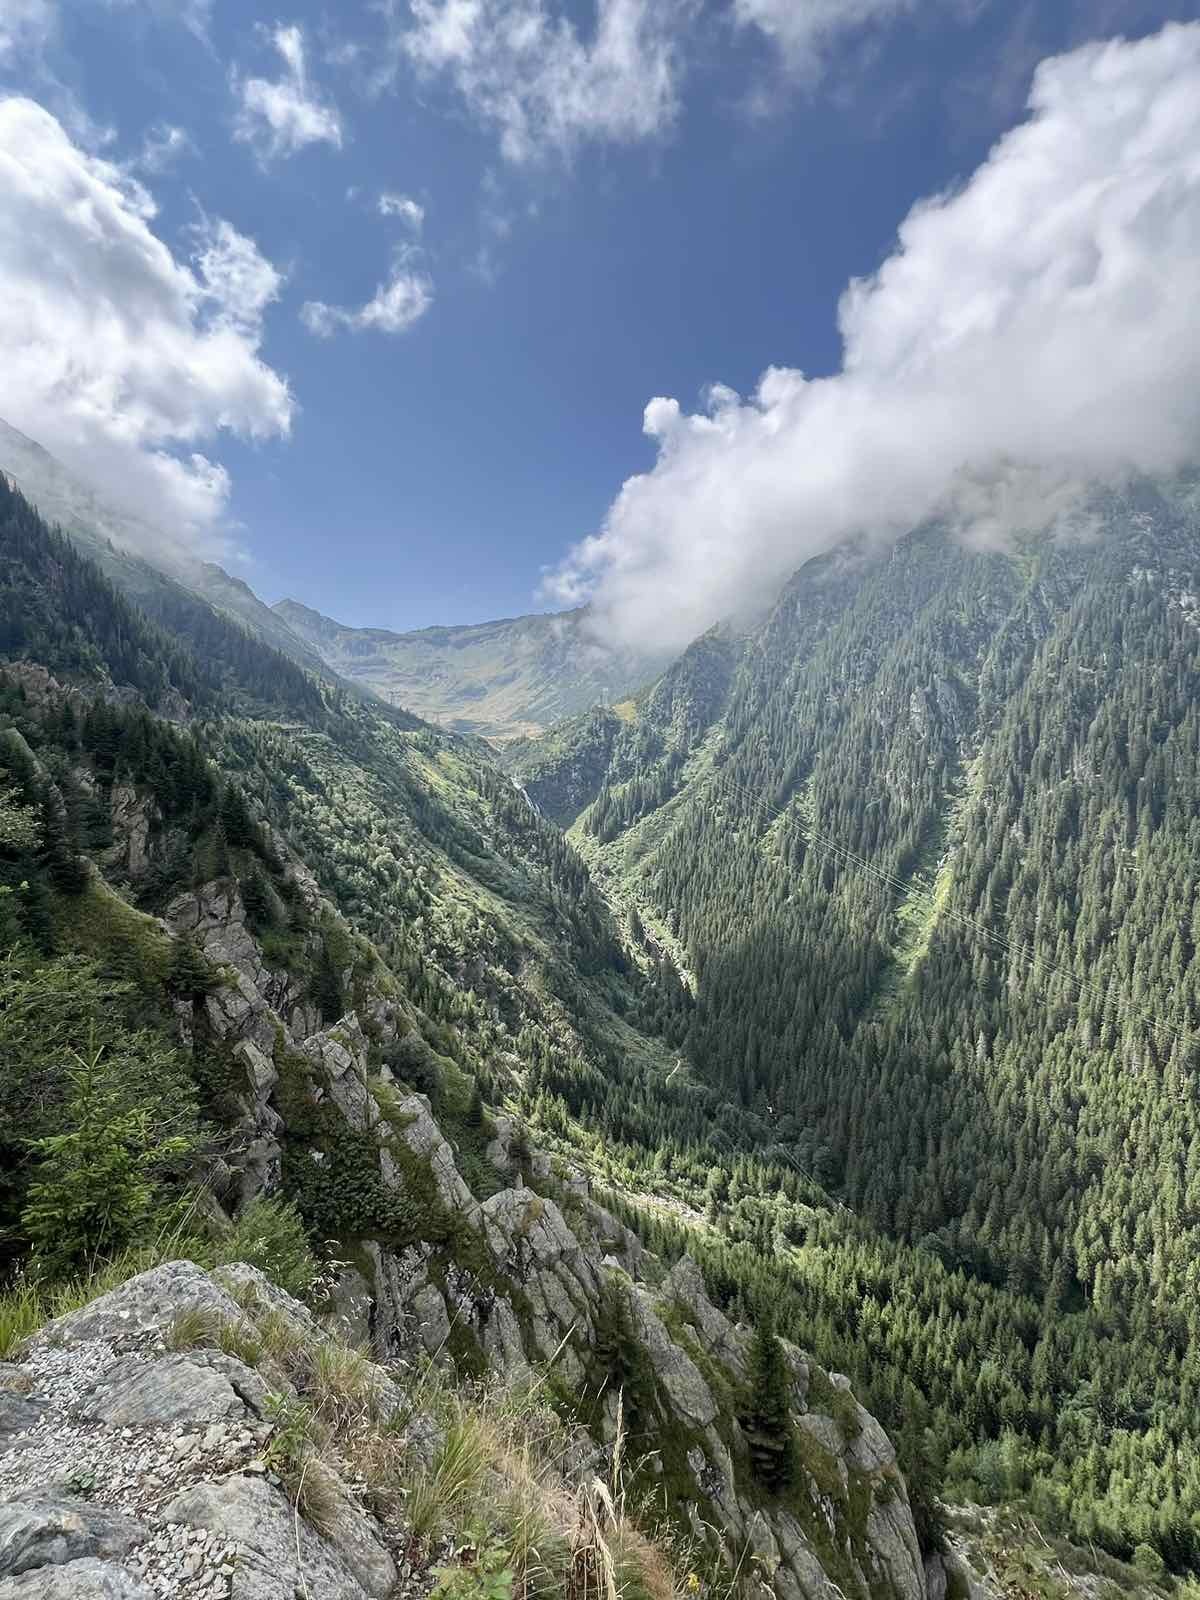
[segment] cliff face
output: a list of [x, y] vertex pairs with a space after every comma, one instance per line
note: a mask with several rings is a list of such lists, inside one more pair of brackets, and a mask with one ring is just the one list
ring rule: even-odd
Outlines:
[[[509, 1118], [491, 1118], [465, 1179], [462, 1153], [445, 1138], [425, 1096], [402, 1091], [389, 1067], [412, 1027], [402, 1002], [359, 978], [352, 1010], [328, 1027], [289, 977], [266, 962], [236, 890], [216, 882], [172, 901], [163, 920], [171, 933], [191, 936], [214, 968], [215, 984], [178, 1014], [184, 1040], [202, 1039], [232, 1065], [220, 1096], [230, 1137], [211, 1174], [216, 1219], [282, 1187], [325, 1225], [338, 1258], [323, 1332], [370, 1349], [372, 1407], [389, 1417], [421, 1410], [413, 1376], [431, 1366], [515, 1389], [541, 1384], [572, 1423], [574, 1466], [563, 1465], [565, 1493], [611, 1470], [614, 1445], [640, 1488], [719, 1566], [754, 1569], [782, 1600], [922, 1600], [926, 1587], [906, 1490], [888, 1438], [839, 1379], [787, 1345], [798, 1469], [786, 1492], [769, 1494], [755, 1476], [738, 1412], [745, 1406], [750, 1335], [711, 1304], [699, 1271], [687, 1257], [667, 1269], [592, 1193], [587, 1174], [529, 1148]], [[134, 1280], [48, 1329], [18, 1365], [0, 1368], [7, 1449], [0, 1452], [0, 1594], [228, 1594], [246, 1599], [400, 1593], [397, 1558], [409, 1537], [402, 1511], [388, 1517], [334, 1460], [335, 1523], [309, 1527], [261, 1467], [287, 1426], [278, 1396], [297, 1382], [247, 1358], [262, 1335], [207, 1337], [216, 1348], [181, 1349], [180, 1326], [238, 1328], [255, 1304], [316, 1339], [312, 1315], [242, 1267], [213, 1276], [179, 1262]], [[115, 848], [142, 828], [136, 805], [122, 795]], [[78, 1457], [91, 1475], [85, 1497], [63, 1482]], [[333, 916], [300, 873], [300, 886], [323, 916]]]

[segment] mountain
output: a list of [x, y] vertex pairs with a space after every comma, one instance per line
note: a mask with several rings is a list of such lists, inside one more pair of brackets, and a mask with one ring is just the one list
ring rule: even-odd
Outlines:
[[[173, 633], [148, 616], [0, 479], [0, 1242], [17, 1282], [0, 1297], [1, 1369], [5, 1429], [22, 1453], [15, 1488], [0, 1470], [0, 1584], [32, 1571], [33, 1592], [139, 1594], [139, 1573], [164, 1592], [200, 1571], [243, 1600], [289, 1600], [298, 1587], [351, 1599], [391, 1592], [401, 1556], [422, 1593], [445, 1562], [505, 1561], [522, 1584], [567, 1595], [576, 1562], [612, 1560], [619, 1596], [709, 1585], [752, 1549], [781, 1600], [838, 1589], [849, 1600], [927, 1600], [917, 1519], [892, 1443], [838, 1375], [773, 1329], [746, 1327], [750, 1279], [714, 1302], [694, 1258], [655, 1230], [658, 1200], [575, 1132], [549, 1085], [563, 1080], [587, 1095], [621, 1082], [632, 1106], [652, 1100], [674, 1064], [653, 1016], [678, 1002], [678, 984], [637, 961], [575, 852], [475, 745], [303, 671], [218, 612], [183, 611]], [[90, 1419], [88, 1463], [64, 1473], [78, 1414]], [[213, 1553], [179, 1530], [200, 1526], [218, 1540]], [[376, 1372], [337, 1329], [390, 1364]]]
[[664, 658], [609, 650], [588, 633], [586, 610], [535, 615], [458, 627], [433, 627], [407, 633], [344, 626], [291, 599], [275, 605], [275, 613], [344, 678], [368, 686], [384, 699], [458, 731], [500, 741], [541, 732], [551, 724], [595, 704], [618, 700], [666, 666]]
[[[1194, 1081], [1200, 546], [1190, 485], [1098, 501], [1088, 543], [1035, 539], [979, 554], [926, 527], [885, 553], [845, 549], [798, 572], [761, 628], [704, 635], [649, 688], [515, 746], [510, 776], [484, 747], [305, 669], [189, 590], [149, 610], [45, 524], [5, 482], [0, 507], [0, 1245], [34, 1290], [0, 1294], [0, 1336], [108, 1284], [85, 1278], [98, 1256], [114, 1274], [161, 1261], [154, 1221], [185, 1205], [186, 1251], [202, 1264], [233, 1249], [282, 1276], [316, 1256], [310, 1289], [419, 1375], [431, 1349], [460, 1375], [441, 1415], [448, 1440], [479, 1439], [494, 1480], [506, 1471], [494, 1427], [469, 1421], [478, 1377], [508, 1384], [527, 1366], [575, 1443], [676, 1576], [703, 1591], [752, 1564], [780, 1598], [913, 1599], [910, 1531], [926, 1560], [928, 1600], [968, 1590], [961, 1557], [1045, 1596], [1169, 1590], [1200, 1567], [1200, 1410], [1195, 1391], [1197, 1172]], [[268, 1348], [265, 1380], [285, 1409], [246, 1424], [280, 1462], [347, 1406], [280, 1373]], [[508, 1522], [489, 1560], [516, 1559]]]
[[[698, 641], [652, 691], [618, 714], [598, 710], [514, 751], [513, 772], [545, 815], [558, 819], [636, 938], [684, 974], [695, 1003], [679, 1043], [694, 1080], [770, 1124], [776, 1152], [913, 1255], [857, 1276], [857, 1292], [841, 1307], [811, 1308], [869, 1339], [875, 1365], [895, 1359], [930, 1399], [948, 1496], [987, 1500], [1012, 1492], [1089, 1538], [1154, 1543], [1171, 1561], [1192, 1560], [1200, 1478], [1184, 1461], [1200, 1417], [1188, 1371], [1200, 1338], [1194, 1290], [1200, 1237], [1200, 965], [1196, 936], [1200, 817], [1200, 526], [1194, 482], [1096, 498], [1089, 541], [1023, 539], [1007, 552], [970, 552], [937, 528], [922, 529], [883, 554], [847, 549], [808, 564], [786, 588], [768, 621], [734, 650], [717, 636]], [[914, 1360], [925, 1319], [974, 1319], [973, 1303], [995, 1332], [969, 1373], [941, 1338]], [[770, 1237], [810, 1283], [830, 1280], [824, 1230], [803, 1224], [795, 1238]], [[953, 1304], [930, 1291], [944, 1270], [957, 1285]]]
[[215, 564], [197, 561], [164, 529], [154, 526], [133, 512], [114, 506], [42, 447], [0, 419], [0, 470], [38, 509], [49, 524], [58, 526], [124, 591], [141, 600], [151, 610], [177, 604], [179, 588], [191, 591], [309, 670], [321, 670], [321, 658], [242, 582]]
[[462, 627], [432, 628], [404, 634], [343, 626], [290, 599], [267, 607], [246, 583], [214, 563], [197, 561], [165, 531], [126, 509], [116, 507], [34, 441], [0, 420], [0, 471], [116, 583], [155, 616], [165, 616], [181, 604], [180, 589], [200, 598], [312, 673], [328, 670], [397, 706], [458, 731], [500, 741], [541, 732], [550, 725], [591, 705], [617, 699], [655, 676], [667, 662], [661, 657], [610, 651], [588, 635], [585, 611], [523, 617]]

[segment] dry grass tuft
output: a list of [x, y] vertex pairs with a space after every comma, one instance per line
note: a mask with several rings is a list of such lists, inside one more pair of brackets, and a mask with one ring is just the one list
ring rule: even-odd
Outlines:
[[[504, 1572], [512, 1571], [512, 1600], [669, 1600], [681, 1592], [665, 1545], [637, 1527], [625, 1503], [625, 1436], [619, 1409], [616, 1440], [603, 1477], [592, 1474], [581, 1484], [564, 1475], [563, 1462], [572, 1455], [573, 1431], [545, 1404], [537, 1385], [513, 1388], [493, 1383], [466, 1392], [443, 1379], [442, 1404], [451, 1408], [442, 1443], [433, 1460], [411, 1478], [407, 1496], [397, 1486], [392, 1503], [403, 1506], [404, 1520], [428, 1549], [447, 1544], [471, 1569], [503, 1556]], [[407, 1458], [402, 1448], [382, 1469], [399, 1477]], [[463, 1583], [448, 1584], [444, 1567], [439, 1582], [444, 1592], [458, 1594]]]

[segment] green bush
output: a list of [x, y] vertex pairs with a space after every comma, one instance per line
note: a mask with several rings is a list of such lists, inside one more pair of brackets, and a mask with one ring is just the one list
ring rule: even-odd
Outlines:
[[286, 1199], [259, 1198], [252, 1201], [235, 1221], [231, 1232], [220, 1241], [218, 1263], [244, 1262], [259, 1269], [279, 1287], [297, 1298], [304, 1299], [309, 1295], [318, 1276], [320, 1268], [296, 1206]]
[[1162, 1556], [1151, 1546], [1145, 1543], [1138, 1543], [1133, 1552], [1132, 1563], [1139, 1572], [1148, 1578], [1157, 1579], [1163, 1576], [1165, 1568]]
[[469, 1546], [462, 1552], [457, 1563], [436, 1568], [436, 1581], [432, 1594], [440, 1600], [512, 1600], [515, 1576], [513, 1560], [509, 1551], [501, 1545], [489, 1543], [481, 1533], [479, 1547]]
[[189, 1154], [195, 1144], [189, 1132], [171, 1132], [154, 1102], [130, 1102], [124, 1063], [119, 1056], [106, 1056], [103, 1047], [93, 1045], [66, 1069], [68, 1096], [64, 1112], [65, 1130], [28, 1141], [38, 1164], [20, 1220], [41, 1267], [53, 1276], [67, 1276], [118, 1252], [144, 1237], [163, 1197], [163, 1177]]

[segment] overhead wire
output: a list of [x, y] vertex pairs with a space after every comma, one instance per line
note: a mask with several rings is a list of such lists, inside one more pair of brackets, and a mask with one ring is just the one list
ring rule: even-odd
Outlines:
[[[1156, 1032], [1167, 1033], [1186, 1049], [1200, 1044], [1200, 1033], [1184, 1029], [1141, 1006], [1124, 992], [1116, 979], [1103, 986], [1100, 980], [1083, 976], [1037, 952], [1029, 943], [1016, 940], [945, 904], [939, 908], [939, 915], [981, 938], [1013, 959], [1063, 979], [1077, 988], [1077, 1001], [1086, 994], [1104, 1008], [1114, 1006], [1119, 1021], [1136, 1016]], [[919, 899], [932, 906], [935, 900], [934, 890], [920, 888], [881, 867], [848, 846], [826, 834], [784, 806], [775, 805], [728, 774], [720, 774], [715, 785], [780, 822], [804, 840], [833, 859], [856, 868], [899, 895]]]

